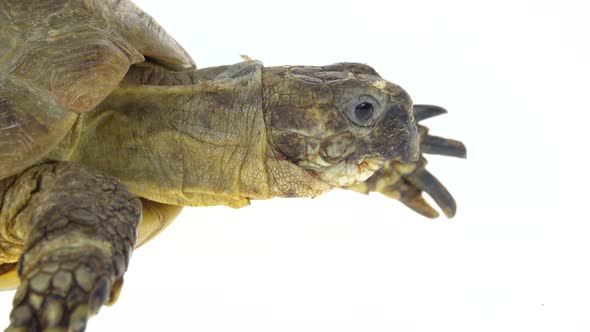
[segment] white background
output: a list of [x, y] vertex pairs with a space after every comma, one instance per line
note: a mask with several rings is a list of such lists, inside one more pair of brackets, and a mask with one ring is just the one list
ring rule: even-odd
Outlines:
[[[589, 9], [584, 1], [338, 1], [168, 1], [145, 0], [136, 2], [155, 17], [194, 56], [199, 68], [240, 62], [239, 53], [264, 61], [266, 66], [293, 64], [323, 65], [341, 61], [363, 62], [373, 66], [383, 77], [404, 87], [417, 103], [442, 104], [450, 113], [427, 122], [433, 133], [462, 140], [468, 147], [468, 160], [430, 156], [429, 169], [446, 184], [459, 203], [457, 218], [429, 220], [378, 194], [365, 196], [339, 190], [314, 199], [279, 199], [260, 201], [238, 211], [227, 208], [189, 208], [160, 236], [135, 253], [118, 303], [91, 320], [88, 331], [368, 331], [590, 331], [590, 229], [586, 204], [588, 181], [587, 93], [590, 87]], [[6, 325], [12, 293], [0, 293], [0, 324]]]

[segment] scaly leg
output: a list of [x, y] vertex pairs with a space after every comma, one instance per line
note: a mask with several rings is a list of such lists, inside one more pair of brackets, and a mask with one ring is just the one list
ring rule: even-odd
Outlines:
[[[391, 198], [397, 199], [413, 210], [429, 218], [435, 218], [439, 216], [438, 212], [431, 207], [423, 198], [422, 193], [427, 193], [439, 206], [448, 218], [452, 218], [456, 212], [456, 204], [454, 199], [444, 186], [429, 172], [425, 168], [427, 162], [422, 154], [435, 154], [462, 158], [466, 158], [466, 149], [463, 143], [455, 140], [429, 135], [428, 128], [422, 125], [418, 124], [420, 140], [420, 157], [417, 162], [404, 164], [397, 161], [386, 162], [384, 166], [364, 182], [346, 188], [362, 193], [379, 192]], [[414, 105], [414, 116], [417, 122], [446, 113], [442, 107], [427, 105]]]
[[22, 252], [16, 269], [21, 280], [13, 302], [13, 309], [10, 315], [11, 326], [6, 331], [83, 331], [90, 316], [95, 315], [103, 304], [114, 301], [121, 285], [123, 276], [136, 241], [137, 229], [141, 214], [141, 202], [114, 179], [78, 164], [70, 163], [49, 163], [33, 167], [11, 180], [11, 185], [4, 195], [4, 203], [0, 212], [0, 254], [7, 256]]

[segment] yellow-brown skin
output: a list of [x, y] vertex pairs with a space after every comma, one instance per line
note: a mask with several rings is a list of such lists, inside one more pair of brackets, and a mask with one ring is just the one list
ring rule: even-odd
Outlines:
[[[321, 67], [279, 67], [263, 68], [259, 62], [247, 61], [236, 65], [174, 73], [153, 65], [135, 66], [119, 87], [93, 111], [80, 117], [69, 134], [49, 157], [53, 160], [75, 161], [116, 177], [136, 195], [153, 201], [180, 206], [224, 205], [235, 207], [247, 205], [251, 199], [268, 199], [274, 197], [313, 197], [331, 189], [363, 181], [381, 167], [386, 160], [401, 159], [409, 163], [417, 158], [418, 142], [416, 125], [412, 117], [412, 104], [408, 95], [396, 85], [383, 81], [370, 67], [359, 64], [346, 64]], [[353, 123], [345, 115], [361, 99], [371, 95], [383, 105], [375, 110], [375, 122], [363, 127]], [[341, 156], [327, 156], [335, 141], [347, 145]], [[350, 173], [340, 171], [350, 166]]]
[[280, 197], [312, 197], [341, 186], [365, 193], [376, 191], [397, 199], [421, 214], [434, 218], [437, 214], [421, 197], [423, 191], [430, 193], [448, 217], [455, 215], [455, 202], [441, 184], [425, 170], [422, 152], [464, 157], [465, 149], [460, 142], [431, 136], [418, 121], [443, 113], [439, 107], [413, 106], [410, 97], [399, 86], [383, 80], [370, 66], [346, 63], [320, 67], [300, 66], [264, 68], [261, 63], [249, 60], [235, 65], [195, 70], [190, 56], [147, 15], [127, 1], [34, 0], [0, 2], [0, 203], [0, 289], [18, 285], [9, 330], [83, 331], [88, 318], [116, 299], [133, 249], [151, 239], [174, 219], [183, 206], [223, 205], [240, 208], [253, 199]]
[[[382, 166], [385, 161], [398, 160], [408, 163], [417, 160], [419, 143], [416, 124], [412, 112], [412, 102], [408, 94], [398, 86], [382, 79], [371, 67], [362, 64], [342, 63], [323, 67], [301, 66], [266, 68], [264, 72], [263, 83], [265, 87], [264, 108], [266, 112], [265, 120], [271, 146], [288, 160], [332, 187], [340, 187], [362, 182]], [[356, 109], [363, 104], [371, 106], [372, 113], [365, 120], [357, 119]], [[290, 196], [314, 196], [302, 189], [293, 191]], [[285, 187], [281, 195], [294, 189]]]

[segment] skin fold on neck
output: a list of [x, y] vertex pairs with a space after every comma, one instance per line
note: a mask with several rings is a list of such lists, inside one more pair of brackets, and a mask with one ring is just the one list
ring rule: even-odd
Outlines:
[[216, 205], [220, 204], [238, 207], [248, 203], [248, 197], [269, 197], [268, 176], [264, 162], [267, 147], [262, 109], [261, 76], [261, 64], [254, 62], [216, 68], [192, 71], [191, 75], [160, 75], [156, 69], [135, 68], [115, 91], [92, 112], [80, 116], [72, 131], [53, 155], [56, 159], [77, 161], [116, 177], [135, 194], [159, 202], [177, 205]]

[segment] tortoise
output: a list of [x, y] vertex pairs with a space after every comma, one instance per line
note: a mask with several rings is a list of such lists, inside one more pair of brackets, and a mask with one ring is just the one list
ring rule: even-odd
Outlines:
[[425, 153], [465, 158], [467, 151], [461, 142], [431, 135], [421, 121], [447, 112], [441, 106], [416, 105], [401, 87], [382, 78], [371, 66], [358, 63], [340, 63], [324, 66], [291, 66], [269, 67], [246, 57], [238, 64], [198, 69], [187, 52], [148, 15], [128, 0], [7, 0], [0, 2], [0, 288], [16, 289], [8, 331], [84, 331], [89, 318], [116, 301], [133, 250], [151, 239], [173, 221], [183, 207], [223, 205], [239, 209], [251, 201], [279, 197], [313, 197], [339, 187], [363, 193], [378, 192], [398, 200], [425, 217], [436, 218], [439, 213], [424, 200], [422, 193], [430, 195], [449, 219], [455, 215], [456, 202], [442, 184], [426, 169]]

